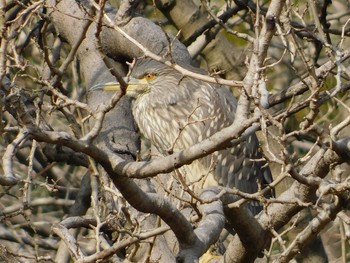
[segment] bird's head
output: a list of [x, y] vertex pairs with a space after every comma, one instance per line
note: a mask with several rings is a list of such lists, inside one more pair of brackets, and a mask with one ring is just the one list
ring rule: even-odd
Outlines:
[[[150, 94], [152, 96], [160, 96], [163, 94], [169, 96], [169, 92], [173, 91], [178, 84], [181, 74], [175, 70], [161, 63], [154, 60], [148, 59], [139, 59], [135, 64], [132, 69], [131, 73], [129, 77], [125, 77], [124, 79], [127, 84], [126, 94], [131, 97], [136, 99], [146, 94]], [[91, 90], [118, 91], [120, 91], [120, 82], [106, 82], [108, 83], [98, 84], [91, 88]]]

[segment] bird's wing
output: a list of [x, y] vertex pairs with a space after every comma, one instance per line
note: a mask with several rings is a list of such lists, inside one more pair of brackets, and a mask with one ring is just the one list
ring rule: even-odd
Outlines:
[[[238, 145], [218, 152], [214, 155], [203, 158], [202, 165], [208, 170], [213, 168], [213, 162], [216, 162], [213, 172], [215, 178], [219, 185], [230, 187], [235, 187], [245, 192], [253, 193], [258, 190], [258, 182], [263, 185], [269, 184], [272, 180], [271, 172], [266, 164], [262, 159], [263, 156], [256, 135], [253, 134], [247, 138], [247, 140], [242, 142]], [[234, 118], [237, 105], [237, 101], [230, 91], [223, 87], [216, 87], [210, 84], [200, 82], [202, 86], [195, 91], [194, 96], [200, 101], [202, 106], [199, 110], [195, 112], [197, 119], [205, 120], [201, 128], [201, 136], [200, 141], [210, 136], [233, 123]]]

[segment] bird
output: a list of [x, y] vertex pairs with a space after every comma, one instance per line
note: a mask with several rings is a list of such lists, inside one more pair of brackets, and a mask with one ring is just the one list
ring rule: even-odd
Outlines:
[[[186, 149], [208, 138], [234, 122], [237, 105], [237, 100], [227, 87], [222, 86], [197, 79], [183, 74], [171, 67], [150, 58], [142, 58], [137, 60], [132, 67], [125, 94], [133, 99], [132, 112], [136, 123], [141, 133], [157, 150], [163, 156]], [[187, 186], [192, 186], [199, 191], [208, 187], [219, 186], [237, 189], [246, 193], [255, 193], [260, 189], [272, 182], [272, 176], [269, 167], [264, 160], [257, 136], [253, 133], [244, 141], [235, 146], [226, 148], [215, 152], [194, 161], [190, 164], [182, 166], [178, 171]], [[107, 91], [120, 90], [119, 82], [109, 82], [95, 87]], [[250, 209], [254, 215], [261, 211], [261, 206], [256, 204]], [[194, 71], [200, 72], [198, 68]]]

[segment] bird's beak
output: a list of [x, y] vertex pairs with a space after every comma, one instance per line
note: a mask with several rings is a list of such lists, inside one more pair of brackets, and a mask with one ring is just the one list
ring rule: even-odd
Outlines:
[[[124, 80], [127, 84], [126, 94], [131, 97], [136, 97], [138, 94], [143, 93], [148, 89], [148, 82], [144, 79], [138, 79], [134, 78], [130, 77], [132, 78], [124, 78]], [[91, 87], [90, 91], [102, 90], [103, 91], [109, 91], [116, 92], [121, 91], [120, 84], [119, 82], [105, 82], [107, 83], [98, 84], [92, 87]]]

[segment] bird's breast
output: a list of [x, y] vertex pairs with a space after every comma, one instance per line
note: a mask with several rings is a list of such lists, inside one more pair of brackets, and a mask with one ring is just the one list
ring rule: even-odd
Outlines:
[[193, 106], [192, 102], [176, 102], [163, 104], [161, 103], [152, 103], [144, 99], [138, 101], [134, 104], [133, 111], [134, 117], [141, 133], [155, 145], [160, 152], [164, 153], [181, 150], [190, 147], [203, 139], [202, 132], [204, 128], [207, 124], [203, 115], [203, 110], [199, 105]]

